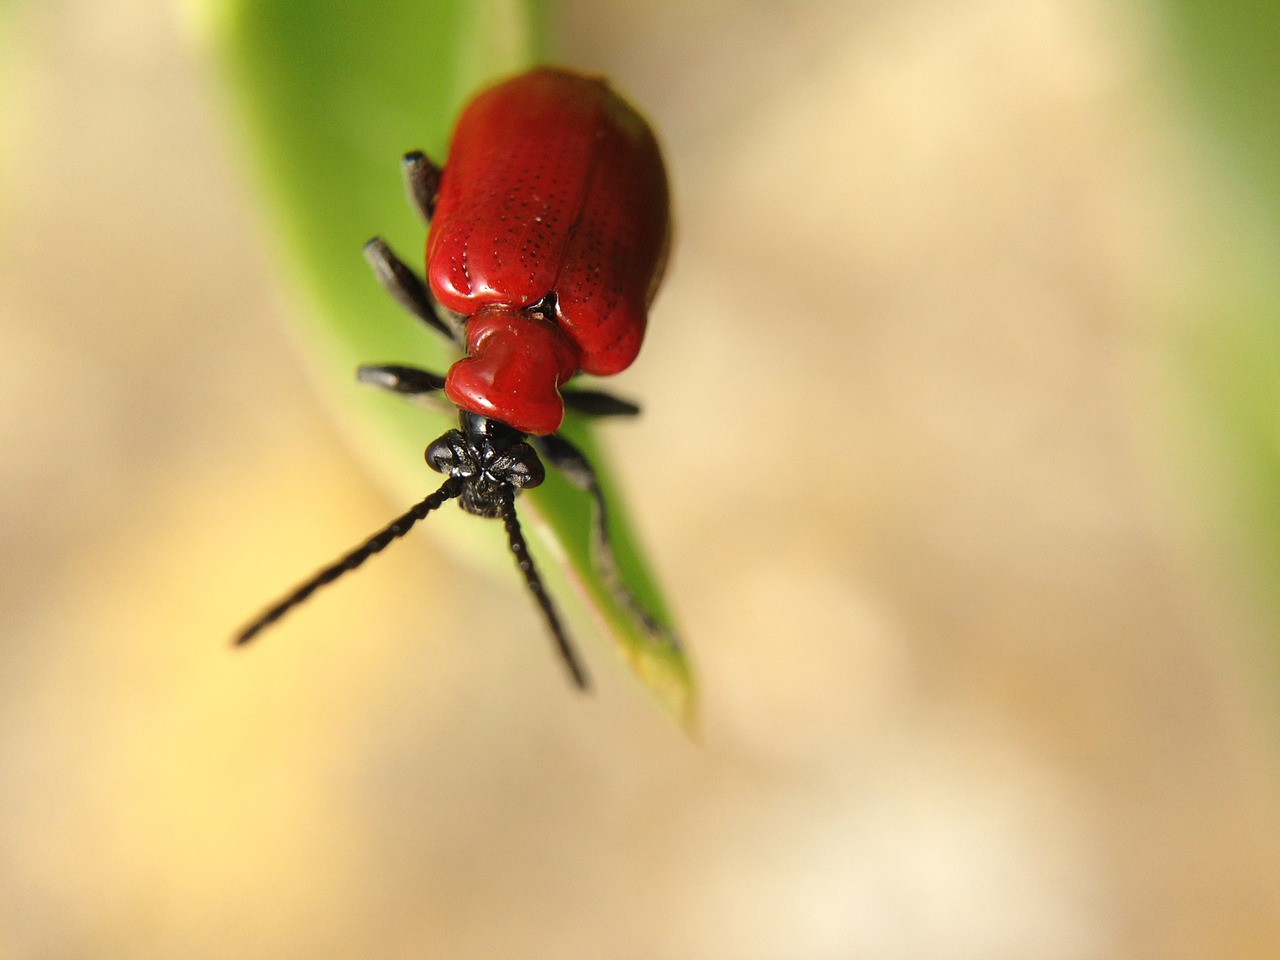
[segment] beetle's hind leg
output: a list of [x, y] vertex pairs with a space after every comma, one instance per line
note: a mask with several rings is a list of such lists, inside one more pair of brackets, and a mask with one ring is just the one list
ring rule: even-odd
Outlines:
[[433, 217], [442, 173], [442, 169], [434, 163], [420, 150], [407, 152], [402, 158], [401, 167], [406, 189], [410, 202], [425, 224], [429, 224]]
[[424, 281], [396, 255], [381, 237], [374, 237], [364, 245], [364, 256], [379, 283], [398, 304], [423, 322], [455, 343], [462, 344], [461, 328], [454, 322], [452, 315], [446, 314], [447, 320], [442, 318]]

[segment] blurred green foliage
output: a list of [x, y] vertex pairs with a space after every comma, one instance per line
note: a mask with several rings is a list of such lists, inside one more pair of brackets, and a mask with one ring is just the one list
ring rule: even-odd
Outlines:
[[1226, 180], [1227, 221], [1204, 238], [1204, 257], [1212, 278], [1191, 321], [1194, 332], [1188, 362], [1211, 436], [1211, 449], [1225, 458], [1220, 473], [1232, 487], [1222, 492], [1239, 522], [1263, 596], [1280, 608], [1280, 5], [1271, 0], [1166, 0], [1163, 9], [1186, 96]]
[[1171, 39], [1175, 44], [1193, 100], [1201, 109], [1203, 119], [1223, 138], [1240, 164], [1239, 171], [1260, 203], [1264, 204], [1273, 223], [1280, 223], [1280, 5], [1272, 0], [1165, 0]]

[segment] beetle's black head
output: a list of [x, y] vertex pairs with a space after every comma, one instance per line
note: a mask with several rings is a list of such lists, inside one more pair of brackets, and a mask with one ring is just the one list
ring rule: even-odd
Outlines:
[[526, 435], [497, 420], [462, 410], [460, 414], [460, 429], [447, 432], [428, 447], [425, 454], [428, 465], [434, 470], [463, 482], [464, 486], [459, 501], [463, 509], [479, 516], [494, 518], [501, 516], [501, 487], [508, 484], [517, 490], [540, 485], [545, 477], [545, 470], [535, 450], [525, 441]]

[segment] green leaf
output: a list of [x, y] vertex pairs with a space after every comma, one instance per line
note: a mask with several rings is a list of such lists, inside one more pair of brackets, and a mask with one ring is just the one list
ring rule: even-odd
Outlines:
[[[399, 157], [419, 147], [443, 159], [449, 130], [460, 105], [485, 81], [523, 68], [538, 59], [537, 6], [515, 0], [340, 0], [187, 0], [197, 38], [209, 47], [228, 82], [280, 236], [285, 259], [307, 301], [301, 313], [311, 362], [338, 407], [356, 411], [359, 443], [399, 489], [420, 493], [431, 479], [420, 457], [426, 443], [456, 424], [451, 417], [411, 407], [397, 398], [351, 387], [359, 363], [401, 362], [442, 370], [453, 359], [445, 343], [395, 307], [373, 280], [360, 254], [370, 236], [381, 235], [410, 263], [419, 258], [425, 236], [400, 187]], [[588, 612], [663, 705], [687, 728], [693, 720], [691, 669], [672, 631], [669, 613], [635, 544], [606, 465], [583, 424], [570, 421], [565, 431], [595, 463], [609, 501], [611, 528], [623, 582], [664, 629], [651, 635], [615, 596], [590, 563], [590, 500], [555, 473], [520, 501], [552, 589], [570, 584]], [[491, 558], [505, 539], [473, 522], [465, 537], [481, 533]], [[458, 535], [458, 524], [433, 518], [433, 528]]]

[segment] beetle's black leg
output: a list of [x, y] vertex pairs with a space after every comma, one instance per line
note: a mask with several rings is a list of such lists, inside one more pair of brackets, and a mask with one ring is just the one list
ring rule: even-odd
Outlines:
[[398, 365], [363, 365], [357, 369], [357, 378], [359, 382], [412, 398], [434, 397], [444, 387], [445, 377], [414, 367]]
[[398, 538], [403, 536], [420, 520], [449, 500], [461, 495], [464, 485], [461, 480], [449, 478], [434, 492], [348, 554], [318, 572], [243, 628], [234, 640], [237, 645], [248, 643], [260, 632], [310, 597], [315, 591], [358, 567], [375, 554], [381, 551]]
[[636, 404], [602, 391], [569, 389], [562, 391], [562, 398], [567, 408], [591, 417], [632, 416], [639, 414], [640, 409]]
[[555, 608], [546, 591], [529, 552], [516, 515], [514, 490], [511, 484], [502, 484], [499, 491], [501, 514], [511, 550], [530, 590], [542, 611], [556, 643], [559, 652], [576, 686], [584, 690], [588, 687], [587, 676], [561, 624]]
[[440, 316], [424, 281], [394, 253], [381, 237], [374, 237], [364, 245], [364, 256], [378, 281], [400, 306], [455, 343], [462, 344], [461, 331]]
[[618, 603], [630, 612], [650, 635], [672, 645], [679, 645], [678, 640], [649, 614], [623, 584], [609, 534], [607, 506], [595, 470], [582, 452], [560, 433], [547, 436], [530, 436], [529, 441], [546, 461], [561, 472], [575, 487], [591, 494], [593, 501], [593, 558], [598, 572]]
[[434, 213], [442, 169], [431, 161], [423, 152], [415, 150], [406, 153], [402, 159], [401, 166], [407, 193], [411, 203], [425, 224], [429, 224]]

